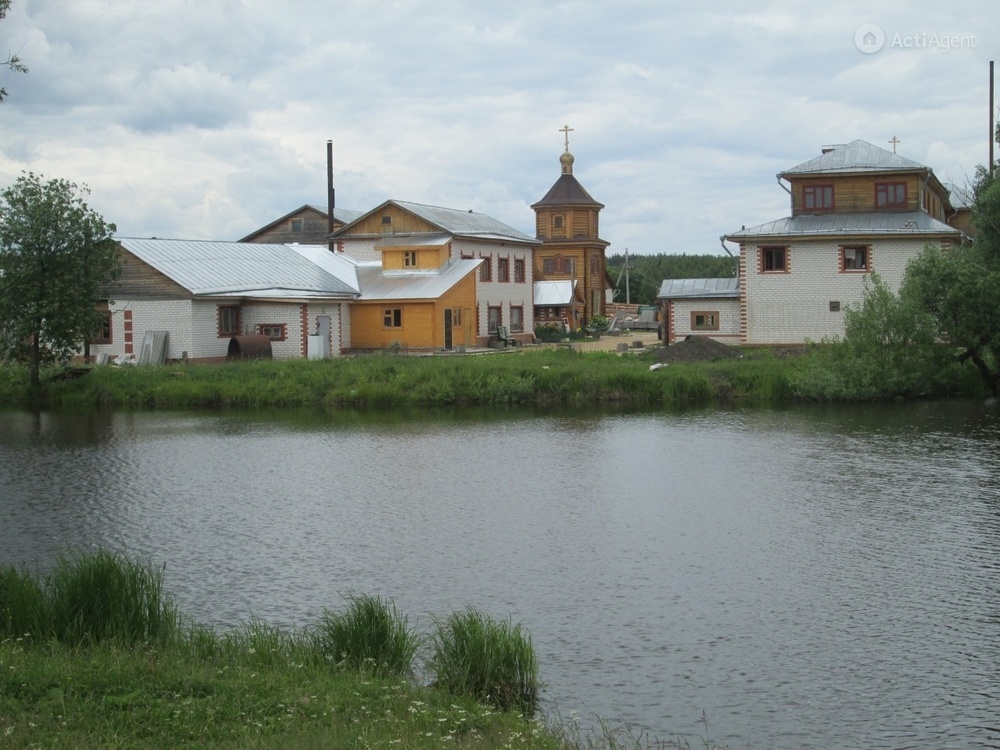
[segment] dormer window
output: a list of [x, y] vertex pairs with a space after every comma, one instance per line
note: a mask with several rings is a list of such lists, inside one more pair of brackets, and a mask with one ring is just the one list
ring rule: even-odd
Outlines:
[[417, 253], [415, 250], [403, 251], [403, 263], [404, 267], [417, 267]]
[[803, 210], [808, 211], [829, 211], [834, 209], [834, 189], [832, 185], [808, 185], [803, 187]]

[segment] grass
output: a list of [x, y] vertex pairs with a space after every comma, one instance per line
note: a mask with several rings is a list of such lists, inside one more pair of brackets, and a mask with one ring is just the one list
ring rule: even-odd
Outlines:
[[[83, 378], [46, 381], [39, 392], [27, 388], [27, 370], [14, 365], [0, 367], [0, 405], [31, 404], [48, 407], [83, 408], [314, 407], [386, 408], [465, 405], [573, 405], [621, 403], [641, 405], [709, 403], [715, 400], [785, 398], [790, 390], [771, 386], [770, 381], [788, 377], [794, 370], [787, 362], [767, 359], [679, 364], [653, 371], [648, 368], [656, 361], [656, 349], [644, 353], [621, 356], [608, 352], [581, 352], [569, 350], [529, 350], [482, 356], [408, 357], [380, 354], [322, 360], [250, 361], [211, 366], [187, 366], [94, 368]], [[754, 391], [754, 382], [768, 380], [765, 390]]]
[[313, 642], [318, 652], [329, 662], [348, 669], [385, 676], [409, 677], [413, 671], [413, 661], [421, 639], [407, 624], [407, 618], [398, 612], [394, 604], [379, 597], [363, 594], [350, 594], [347, 610], [339, 612], [324, 611], [321, 621], [312, 634]]
[[538, 666], [529, 634], [507, 620], [496, 620], [471, 608], [437, 623], [432, 639], [433, 649], [430, 666], [435, 686], [456, 695], [470, 695], [503, 711], [517, 710], [527, 717], [535, 713], [538, 701]]

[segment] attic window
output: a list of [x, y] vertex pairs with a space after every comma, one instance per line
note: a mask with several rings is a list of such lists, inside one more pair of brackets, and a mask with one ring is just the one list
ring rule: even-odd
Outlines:
[[384, 225], [390, 225], [392, 222], [392, 217], [389, 215], [385, 215], [381, 217], [381, 223]]
[[290, 220], [290, 228], [291, 232], [296, 233], [300, 233], [303, 231], [304, 223], [302, 218], [294, 218]]
[[876, 183], [875, 190], [876, 206], [879, 208], [904, 208], [907, 204], [907, 186], [905, 182], [895, 182], [893, 183]]

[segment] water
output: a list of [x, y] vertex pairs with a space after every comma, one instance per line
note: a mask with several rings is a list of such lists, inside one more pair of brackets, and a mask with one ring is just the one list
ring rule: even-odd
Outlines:
[[615, 414], [458, 411], [395, 415], [225, 414], [0, 414], [0, 562], [43, 566], [70, 546], [110, 545], [166, 564], [166, 585], [185, 613], [202, 623], [228, 627], [255, 617], [290, 626], [306, 626], [352, 591], [388, 596], [420, 626], [469, 605], [526, 624], [540, 657], [546, 711], [625, 722], [662, 739], [710, 740], [734, 748], [1000, 748], [1000, 407], [949, 402], [885, 407]]

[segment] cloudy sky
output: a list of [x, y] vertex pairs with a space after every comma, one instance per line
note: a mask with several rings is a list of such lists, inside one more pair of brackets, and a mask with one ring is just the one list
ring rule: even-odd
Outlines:
[[615, 252], [721, 253], [719, 235], [788, 215], [788, 199], [774, 175], [818, 155], [822, 145], [863, 139], [887, 148], [896, 135], [899, 154], [931, 166], [942, 180], [964, 183], [989, 156], [989, 60], [996, 57], [1000, 12], [983, 0], [870, 2], [589, 0], [544, 3], [528, 0], [16, 0], [0, 26], [0, 54], [17, 53], [31, 70], [26, 76], [0, 71], [9, 98], [0, 105], [0, 185], [9, 185], [25, 170], [90, 186], [89, 203], [124, 235], [234, 240], [306, 203], [326, 204], [326, 140], [334, 141], [337, 207], [367, 210], [390, 198], [483, 212], [534, 235], [531, 207], [559, 177], [564, 125], [569, 125], [575, 176], [603, 204], [601, 234]]

